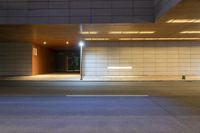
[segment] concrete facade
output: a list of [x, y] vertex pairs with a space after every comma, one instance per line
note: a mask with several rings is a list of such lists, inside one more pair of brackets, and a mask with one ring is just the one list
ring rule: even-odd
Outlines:
[[0, 43], [0, 76], [7, 76], [24, 75], [32, 75], [32, 46], [31, 44], [13, 43]]
[[[200, 42], [184, 42], [180, 41], [176, 42], [151, 42], [87, 42], [84, 51], [84, 76], [135, 76], [158, 75], [200, 75]], [[132, 67], [132, 69], [124, 70], [111, 70], [107, 67]]]
[[[156, 15], [160, 15], [155, 12], [155, 9], [159, 9], [159, 13], [163, 6], [161, 5], [166, 5], [166, 2], [159, 2], [162, 1], [167, 1], [165, 0], [161, 0], [158, 2], [154, 0], [41, 0], [43, 1], [37, 0], [1, 0], [0, 5], [0, 24], [32, 24], [63, 23], [120, 23], [126, 23], [151, 22], [155, 22]], [[172, 0], [167, 2], [167, 9], [164, 9], [165, 12], [167, 10], [176, 3]]]

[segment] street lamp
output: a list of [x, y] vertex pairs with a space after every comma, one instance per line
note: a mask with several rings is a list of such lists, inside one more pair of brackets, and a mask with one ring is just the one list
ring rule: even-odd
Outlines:
[[83, 48], [85, 44], [83, 41], [81, 41], [79, 42], [80, 50], [80, 80], [83, 80], [83, 72], [82, 68], [83, 64]]

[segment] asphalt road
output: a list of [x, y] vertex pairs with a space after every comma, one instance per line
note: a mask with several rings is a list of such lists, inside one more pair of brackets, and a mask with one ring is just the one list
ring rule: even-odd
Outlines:
[[200, 133], [200, 82], [197, 81], [193, 82], [171, 81], [165, 82], [41, 82], [25, 81], [21, 82], [13, 81], [0, 81], [0, 132], [3, 133]]

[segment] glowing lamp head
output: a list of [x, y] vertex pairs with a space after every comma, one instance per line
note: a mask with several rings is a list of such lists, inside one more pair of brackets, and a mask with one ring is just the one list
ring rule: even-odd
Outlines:
[[80, 41], [79, 44], [80, 47], [83, 47], [85, 45], [83, 41]]

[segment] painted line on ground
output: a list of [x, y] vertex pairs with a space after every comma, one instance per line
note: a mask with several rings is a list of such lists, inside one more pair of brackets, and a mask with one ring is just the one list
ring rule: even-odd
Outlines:
[[150, 95], [66, 95], [66, 97], [147, 97]]

